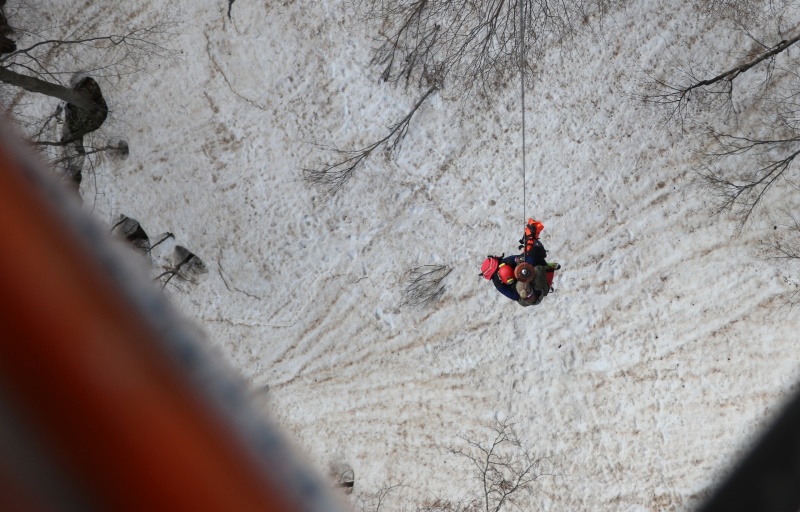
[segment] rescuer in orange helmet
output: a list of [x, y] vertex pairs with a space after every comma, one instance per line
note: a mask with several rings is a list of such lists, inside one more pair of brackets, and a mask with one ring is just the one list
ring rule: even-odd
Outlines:
[[489, 255], [483, 262], [481, 269], [481, 275], [486, 279], [492, 281], [498, 291], [509, 299], [516, 301], [523, 306], [538, 305], [551, 290], [554, 273], [561, 266], [556, 263], [546, 263], [546, 250], [538, 238], [541, 231], [544, 227], [541, 222], [529, 219], [520, 248], [527, 248], [523, 254], [506, 257]]

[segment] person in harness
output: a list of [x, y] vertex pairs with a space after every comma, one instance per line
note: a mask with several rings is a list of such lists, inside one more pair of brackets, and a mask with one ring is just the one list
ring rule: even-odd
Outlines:
[[520, 241], [520, 248], [525, 248], [523, 254], [508, 256], [487, 256], [482, 265], [480, 275], [486, 279], [491, 280], [498, 291], [506, 297], [517, 302], [522, 306], [538, 305], [552, 289], [552, 282], [555, 270], [560, 268], [559, 264], [546, 262], [546, 250], [539, 239], [539, 235], [544, 227], [542, 223], [533, 219], [529, 219], [525, 229], [525, 236]]

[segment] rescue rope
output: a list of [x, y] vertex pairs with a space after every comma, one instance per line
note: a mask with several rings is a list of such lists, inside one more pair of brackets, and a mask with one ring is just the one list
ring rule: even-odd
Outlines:
[[[526, 150], [525, 127], [525, 84], [524, 61], [525, 22], [524, 17], [524, 0], [518, 0], [519, 4], [520, 28], [519, 57], [521, 91], [522, 121], [522, 163], [523, 185], [523, 224], [525, 225], [527, 221], [527, 217], [526, 208], [527, 204], [526, 191]], [[527, 250], [528, 242], [526, 233], [523, 237], [524, 246], [523, 249], [523, 257], [527, 257]]]

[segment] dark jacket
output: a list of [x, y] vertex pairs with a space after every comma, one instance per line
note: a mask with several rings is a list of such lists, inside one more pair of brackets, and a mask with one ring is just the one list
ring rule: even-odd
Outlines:
[[521, 297], [518, 303], [523, 306], [538, 305], [549, 292], [550, 288], [548, 278], [548, 274], [554, 271], [548, 266], [543, 265], [534, 267], [536, 273], [534, 279], [530, 282], [525, 284], [521, 283], [517, 283], [516, 288]]
[[[520, 296], [515, 287], [515, 285], [507, 285], [501, 282], [497, 272], [496, 271], [491, 280], [499, 292], [511, 300], [518, 301]], [[522, 255], [518, 255], [508, 256], [500, 260], [500, 263], [504, 263], [514, 269]], [[533, 255], [528, 254], [524, 261], [534, 265], [536, 260]]]

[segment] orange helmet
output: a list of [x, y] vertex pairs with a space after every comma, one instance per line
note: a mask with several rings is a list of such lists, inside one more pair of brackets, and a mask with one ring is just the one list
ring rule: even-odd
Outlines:
[[510, 266], [503, 263], [504, 264], [500, 264], [498, 271], [498, 276], [503, 284], [509, 285], [513, 284], [515, 281], [514, 269]]

